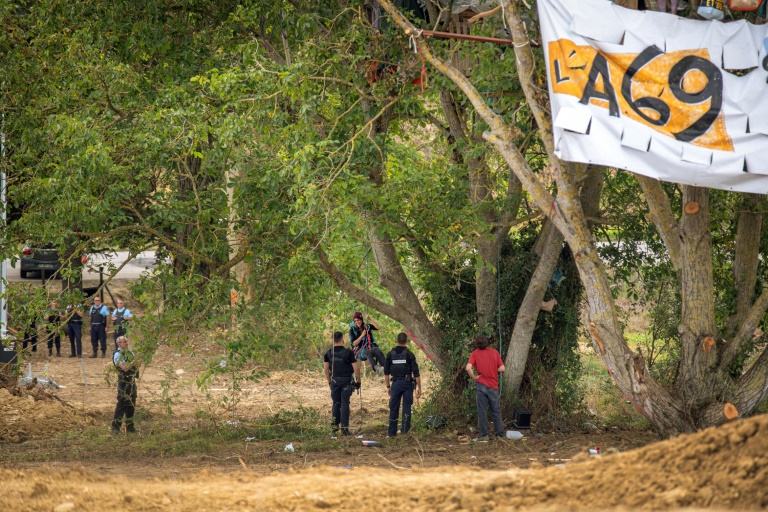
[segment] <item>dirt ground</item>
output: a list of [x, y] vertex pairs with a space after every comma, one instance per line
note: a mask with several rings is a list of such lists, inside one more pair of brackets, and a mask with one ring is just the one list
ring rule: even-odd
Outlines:
[[[152, 364], [144, 370], [139, 385], [138, 434], [111, 436], [108, 429], [117, 391], [109, 382], [110, 359], [49, 358], [42, 352], [31, 357], [34, 372], [48, 365], [49, 375], [64, 388], [53, 392], [61, 401], [17, 397], [0, 389], [0, 510], [28, 511], [109, 510], [352, 510], [479, 510], [525, 508], [529, 510], [747, 510], [768, 508], [768, 417], [760, 416], [659, 443], [652, 433], [611, 428], [564, 434], [530, 430], [525, 440], [471, 444], [462, 440], [473, 431], [445, 429], [386, 439], [386, 391], [381, 378], [369, 374], [364, 381], [362, 418], [358, 395], [353, 396], [352, 426], [357, 430], [362, 422], [362, 438], [330, 439], [330, 434], [300, 435], [309, 421], [325, 425], [331, 412], [327, 387], [320, 371], [277, 371], [258, 382], [241, 381], [241, 391], [233, 397], [228, 378], [218, 377], [204, 393], [194, 383], [213, 347], [201, 339], [194, 358], [162, 346]], [[197, 450], [200, 429], [212, 427], [228, 434]], [[381, 447], [363, 447], [362, 440], [379, 440]], [[600, 445], [603, 455], [591, 456], [585, 450]], [[167, 415], [167, 403], [172, 403], [173, 415]], [[234, 413], [229, 405], [234, 397], [237, 401]], [[283, 449], [293, 442], [294, 452]]]

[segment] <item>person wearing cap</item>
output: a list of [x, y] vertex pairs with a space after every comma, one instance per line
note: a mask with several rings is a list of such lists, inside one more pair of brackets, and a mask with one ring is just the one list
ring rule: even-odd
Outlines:
[[414, 354], [407, 348], [408, 338], [404, 332], [397, 335], [397, 346], [387, 355], [384, 367], [384, 377], [389, 397], [389, 416], [388, 437], [395, 437], [397, 433], [398, 419], [402, 400], [402, 414], [401, 433], [406, 434], [410, 429], [414, 384], [417, 390], [415, 398], [421, 397], [421, 382], [418, 364]]
[[94, 302], [89, 311], [90, 319], [90, 331], [93, 353], [89, 358], [94, 358], [98, 357], [98, 349], [100, 344], [102, 352], [102, 358], [106, 358], [106, 329], [108, 320], [110, 316], [109, 309], [101, 303], [100, 297], [94, 297]]
[[[349, 436], [350, 398], [355, 389], [360, 389], [360, 370], [352, 350], [344, 347], [343, 332], [336, 331], [333, 335], [334, 346], [325, 353], [323, 367], [325, 376], [331, 389], [332, 407], [332, 428], [335, 435], [341, 427], [341, 436]], [[351, 380], [354, 373], [356, 380]]]
[[369, 315], [365, 315], [369, 323], [364, 322], [363, 315], [361, 311], [355, 311], [353, 315], [353, 322], [349, 324], [349, 336], [351, 345], [355, 355], [358, 360], [368, 360], [373, 370], [379, 375], [383, 374], [385, 359], [384, 354], [375, 342], [373, 331], [379, 330], [379, 326]]
[[117, 340], [118, 349], [113, 356], [113, 363], [116, 368], [118, 373], [117, 396], [117, 403], [111, 427], [112, 433], [119, 433], [122, 424], [123, 416], [125, 419], [126, 431], [130, 433], [136, 432], [133, 417], [134, 417], [137, 394], [138, 362], [134, 353], [128, 348], [129, 342], [125, 336], [120, 336]]
[[475, 382], [476, 402], [478, 417], [478, 429], [480, 436], [472, 441], [479, 442], [487, 442], [489, 438], [489, 427], [487, 415], [487, 407], [490, 407], [495, 433], [500, 439], [504, 439], [504, 426], [501, 418], [498, 374], [505, 371], [505, 367], [498, 351], [489, 347], [491, 340], [479, 333], [474, 340], [474, 349], [466, 366], [466, 370], [470, 377]]
[[125, 301], [122, 299], [118, 299], [117, 303], [117, 307], [112, 313], [112, 322], [114, 329], [114, 336], [115, 342], [121, 336], [126, 335], [128, 323], [133, 317], [131, 312], [125, 305]]

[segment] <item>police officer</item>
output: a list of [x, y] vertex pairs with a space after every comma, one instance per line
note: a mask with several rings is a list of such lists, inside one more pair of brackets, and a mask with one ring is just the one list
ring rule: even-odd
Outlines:
[[414, 382], [417, 388], [416, 399], [421, 397], [421, 382], [419, 368], [415, 356], [407, 347], [408, 339], [404, 332], [397, 335], [397, 345], [386, 357], [384, 368], [384, 377], [390, 399], [389, 404], [390, 413], [389, 418], [388, 437], [396, 437], [401, 400], [402, 398], [402, 422], [401, 431], [404, 435], [410, 430], [411, 414], [411, 409], [413, 402], [413, 396]]
[[78, 357], [82, 357], [82, 319], [83, 313], [80, 306], [68, 306], [66, 312], [68, 336], [71, 344], [71, 353], [70, 358]]
[[[343, 334], [338, 331], [333, 334], [334, 347], [326, 352], [324, 356], [324, 373], [331, 389], [332, 407], [332, 428], [335, 434], [341, 425], [341, 436], [349, 436], [350, 398], [355, 389], [360, 389], [360, 370], [353, 351], [344, 346]], [[357, 381], [352, 380], [353, 372]]]
[[112, 313], [112, 321], [114, 328], [114, 336], [115, 342], [121, 336], [126, 336], [128, 320], [133, 318], [130, 310], [126, 308], [124, 300], [120, 299], [117, 302], [117, 308]]
[[56, 356], [60, 358], [61, 341], [60, 328], [61, 314], [57, 309], [57, 303], [54, 301], [50, 303], [50, 307], [46, 319], [46, 324], [48, 353], [49, 357], [52, 355], [54, 344], [56, 348]]
[[98, 357], [98, 348], [100, 343], [102, 354], [102, 358], [106, 358], [106, 332], [107, 322], [110, 315], [107, 307], [102, 304], [100, 297], [94, 297], [94, 303], [89, 310], [90, 318], [90, 326], [91, 342], [94, 354], [89, 357], [94, 358]]
[[136, 379], [138, 376], [138, 366], [135, 355], [128, 347], [129, 343], [126, 337], [122, 336], [117, 339], [118, 349], [113, 356], [113, 362], [118, 372], [117, 399], [117, 403], [111, 427], [112, 433], [119, 433], [122, 422], [123, 416], [125, 417], [126, 430], [130, 433], [136, 432], [133, 419], [134, 415], [137, 396], [137, 390]]
[[37, 352], [38, 335], [37, 330], [37, 326], [36, 322], [33, 318], [23, 330], [22, 349], [26, 350], [27, 346], [31, 344], [31, 352]]

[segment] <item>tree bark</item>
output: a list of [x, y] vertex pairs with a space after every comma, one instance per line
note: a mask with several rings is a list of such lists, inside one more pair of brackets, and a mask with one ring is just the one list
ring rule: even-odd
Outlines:
[[[561, 254], [564, 238], [551, 221], [547, 222], [542, 229], [534, 249], [540, 258], [536, 268], [532, 276], [524, 298], [518, 311], [505, 362], [506, 371], [504, 375], [506, 393], [518, 394], [525, 370], [532, 339], [541, 309], [541, 303], [545, 295], [547, 287]], [[592, 166], [588, 170], [582, 186], [581, 199], [586, 217], [594, 217], [598, 216], [602, 185], [605, 168]]]
[[712, 386], [717, 385], [716, 379], [709, 378], [718, 361], [718, 347], [716, 343], [708, 352], [704, 350], [703, 343], [706, 337], [719, 338], [714, 311], [712, 249], [710, 229], [709, 200], [709, 189], [683, 185], [683, 211], [681, 225], [682, 249], [681, 295], [682, 303], [681, 323], [679, 330], [681, 337], [682, 352], [677, 381], [677, 389], [687, 409], [696, 410], [704, 406], [711, 396]]
[[505, 360], [506, 371], [504, 375], [504, 381], [506, 392], [516, 395], [519, 391], [525, 371], [532, 338], [540, 311], [542, 301], [562, 250], [564, 239], [561, 233], [557, 230], [552, 222], [546, 222], [536, 243], [541, 243], [540, 259], [529, 283], [525, 296], [517, 313], [514, 329], [509, 342], [509, 346]]
[[761, 196], [753, 194], [743, 194], [738, 222], [735, 244], [734, 275], [734, 290], [736, 302], [734, 314], [729, 318], [726, 337], [732, 337], [743, 322], [751, 307], [755, 297], [760, 241], [763, 223], [763, 214], [757, 210]]
[[679, 273], [683, 265], [682, 251], [679, 225], [673, 214], [668, 197], [658, 180], [640, 175], [635, 176], [643, 191], [649, 208], [649, 214], [667, 249], [673, 268]]

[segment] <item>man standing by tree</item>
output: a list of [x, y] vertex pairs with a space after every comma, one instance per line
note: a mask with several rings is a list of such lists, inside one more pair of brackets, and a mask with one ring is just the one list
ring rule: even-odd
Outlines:
[[372, 330], [379, 330], [378, 324], [371, 319], [370, 315], [365, 315], [370, 323], [364, 323], [362, 311], [355, 311], [353, 315], [353, 321], [349, 326], [350, 328], [349, 333], [350, 341], [356, 357], [362, 360], [366, 359], [370, 362], [371, 367], [378, 375], [382, 375], [385, 358], [383, 353], [376, 343]]
[[90, 330], [93, 353], [89, 358], [94, 358], [98, 357], [98, 348], [100, 343], [102, 353], [102, 358], [106, 358], [106, 328], [108, 319], [110, 315], [107, 307], [102, 304], [100, 297], [95, 297], [94, 302], [90, 309]]
[[118, 433], [122, 423], [123, 415], [125, 418], [126, 430], [130, 433], [135, 433], [135, 428], [133, 420], [137, 395], [136, 379], [138, 375], [137, 363], [135, 354], [128, 347], [129, 342], [126, 337], [122, 336], [117, 339], [118, 349], [113, 356], [113, 362], [118, 372], [118, 382], [117, 403], [111, 428], [113, 433]]
[[[353, 352], [343, 346], [343, 334], [337, 330], [333, 335], [334, 346], [325, 353], [324, 360], [324, 373], [331, 389], [332, 407], [332, 428], [335, 434], [341, 425], [341, 436], [349, 436], [350, 398], [354, 389], [360, 389], [361, 380], [359, 367]], [[357, 381], [352, 380], [353, 372]]]
[[[418, 364], [414, 355], [407, 347], [408, 339], [406, 333], [399, 333], [397, 339], [397, 346], [387, 355], [384, 367], [384, 377], [390, 399], [389, 404], [390, 412], [389, 416], [388, 437], [395, 437], [397, 433], [397, 428], [400, 405], [402, 398], [402, 418], [401, 431], [404, 435], [410, 430], [411, 414], [411, 407], [413, 403], [413, 395], [414, 381], [417, 387], [416, 398], [421, 398], [421, 382]], [[390, 385], [390, 375], [393, 380]]]
[[489, 347], [489, 339], [482, 334], [478, 334], [474, 340], [474, 349], [470, 356], [466, 369], [471, 379], [475, 382], [479, 437], [474, 441], [479, 442], [488, 442], [489, 427], [486, 408], [490, 406], [496, 436], [503, 438], [504, 430], [500, 410], [499, 382], [498, 373], [505, 371], [505, 367], [498, 351]]

